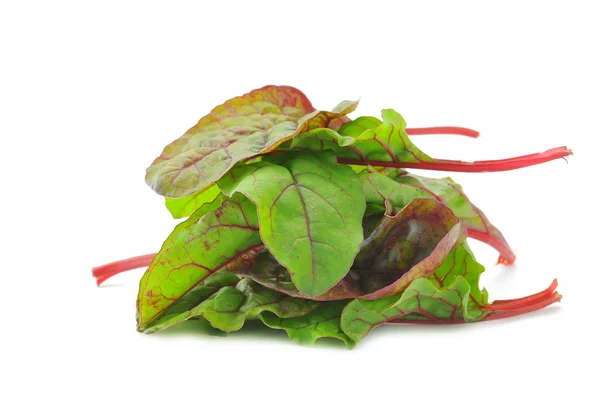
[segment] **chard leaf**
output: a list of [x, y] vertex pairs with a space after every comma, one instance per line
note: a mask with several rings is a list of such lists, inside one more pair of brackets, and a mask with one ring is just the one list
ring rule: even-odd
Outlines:
[[198, 305], [221, 289], [226, 286], [234, 286], [240, 281], [240, 277], [223, 269], [203, 281], [192, 289], [178, 300], [153, 319], [146, 327], [141, 330], [145, 333], [152, 333], [157, 332], [196, 316], [194, 310]]
[[299, 149], [323, 150], [332, 149], [340, 159], [353, 159], [372, 162], [405, 162], [409, 163], [430, 162], [435, 160], [422, 152], [411, 142], [406, 133], [406, 124], [401, 115], [394, 111], [388, 109], [382, 111], [383, 122], [375, 117], [360, 117], [341, 126], [338, 132], [329, 128], [316, 128], [308, 133], [294, 138], [291, 147]]
[[340, 325], [340, 318], [347, 301], [331, 301], [333, 302], [323, 303], [315, 310], [305, 315], [297, 317], [283, 319], [272, 313], [266, 312], [262, 313], [260, 317], [265, 324], [272, 328], [285, 330], [291, 340], [304, 345], [309, 345], [321, 338], [334, 338], [343, 341], [348, 348], [352, 348], [356, 345], [355, 341], [347, 336], [342, 329]]
[[212, 326], [225, 332], [231, 332], [241, 329], [246, 319], [252, 319], [263, 312], [268, 311], [279, 318], [285, 318], [301, 316], [310, 312], [320, 305], [315, 301], [291, 297], [264, 287], [248, 279], [241, 279], [235, 287], [228, 286], [224, 287], [212, 296], [200, 304], [192, 311], [194, 316], [201, 315], [210, 322]]
[[430, 276], [439, 268], [453, 249], [466, 239], [466, 232], [463, 225], [450, 209], [438, 201], [431, 199], [417, 198], [412, 201], [393, 217], [385, 217], [364, 243], [353, 267], [353, 272], [365, 274], [361, 277], [363, 291], [368, 292], [362, 297], [370, 300], [399, 293], [405, 290], [415, 279]]
[[486, 289], [480, 289], [479, 282], [481, 274], [485, 271], [485, 267], [476, 261], [471, 251], [466, 242], [464, 242], [455, 248], [448, 256], [444, 262], [429, 279], [440, 288], [444, 288], [450, 286], [459, 277], [464, 278], [470, 285], [469, 303], [468, 307], [471, 314], [475, 316], [477, 314], [484, 315], [483, 307], [488, 305], [488, 293]]
[[219, 200], [204, 205], [185, 221], [178, 225], [164, 243], [141, 279], [137, 302], [138, 318], [138, 329], [143, 330], [159, 315], [208, 278], [228, 265], [234, 265], [239, 262], [249, 261], [255, 257], [263, 245], [260, 239], [255, 206], [243, 196], [239, 195], [234, 198]]
[[397, 211], [405, 206], [415, 198], [433, 198], [445, 204], [459, 217], [467, 229], [469, 237], [480, 240], [494, 247], [501, 255], [500, 262], [511, 263], [516, 259], [514, 253], [499, 230], [490, 222], [482, 211], [471, 202], [465, 194], [461, 186], [449, 178], [440, 179], [428, 178], [407, 173], [403, 170], [388, 171], [386, 175], [371, 169], [361, 172], [360, 176], [367, 203], [385, 208], [387, 213]]
[[[325, 293], [311, 298], [318, 301], [327, 301], [361, 297], [370, 300], [400, 293], [415, 279], [432, 275], [444, 263], [448, 256], [467, 236], [458, 218], [446, 206], [432, 199], [415, 199], [394, 217], [381, 219], [379, 224], [364, 242], [351, 270], [343, 279]], [[288, 272], [268, 253], [263, 252], [249, 265], [234, 271], [274, 290], [280, 291], [295, 297], [309, 297], [296, 288]]]
[[205, 188], [188, 196], [177, 198], [165, 198], [166, 206], [174, 218], [184, 218], [189, 216], [204, 204], [212, 202], [218, 197], [221, 192], [216, 184], [212, 184]]
[[238, 167], [219, 181], [219, 186], [227, 196], [240, 191], [257, 205], [262, 240], [273, 255], [291, 274], [291, 279], [298, 290], [310, 297], [318, 296], [328, 290], [347, 274], [363, 240], [362, 219], [365, 209], [364, 198], [359, 178], [348, 166], [336, 164], [334, 154], [290, 153], [280, 165], [267, 162], [255, 163]]
[[513, 251], [498, 228], [494, 226], [480, 209], [471, 202], [464, 192], [463, 188], [449, 177], [440, 179], [423, 177], [412, 174], [399, 172], [398, 169], [386, 174], [402, 186], [408, 185], [418, 188], [425, 197], [433, 197], [447, 205], [461, 220], [467, 228], [469, 237], [476, 239], [488, 244], [497, 250], [501, 256], [498, 262], [507, 263], [514, 263], [516, 257]]
[[344, 309], [341, 319], [341, 327], [345, 334], [357, 342], [359, 341], [375, 327], [386, 322], [393, 322], [408, 317], [417, 315], [419, 319], [424, 319], [438, 323], [461, 321], [471, 322], [479, 320], [486, 314], [480, 313], [474, 313], [469, 310], [469, 296], [472, 290], [469, 283], [463, 276], [457, 276], [452, 284], [446, 287], [439, 289], [435, 287], [432, 281], [422, 278], [415, 280], [401, 295], [389, 296], [373, 301], [358, 299], [351, 301]]
[[182, 136], [166, 147], [163, 152], [148, 168], [146, 174], [146, 182], [158, 193], [164, 196], [177, 198], [190, 195], [207, 187], [219, 179], [238, 162], [269, 152], [284, 142], [303, 132], [319, 127], [326, 127], [334, 120], [354, 110], [358, 103], [349, 101], [341, 102], [332, 112], [316, 111], [304, 94], [295, 88], [284, 86], [267, 86], [238, 97], [234, 98], [215, 108]]

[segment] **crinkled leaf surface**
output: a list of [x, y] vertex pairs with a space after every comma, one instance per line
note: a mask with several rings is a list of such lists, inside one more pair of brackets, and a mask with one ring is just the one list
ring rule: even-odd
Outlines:
[[397, 211], [405, 206], [415, 198], [434, 198], [445, 204], [461, 219], [468, 231], [469, 236], [489, 244], [497, 250], [509, 262], [514, 261], [515, 255], [502, 234], [487, 218], [483, 212], [471, 202], [465, 194], [461, 186], [449, 178], [437, 179], [423, 177], [407, 173], [403, 170], [388, 172], [387, 175], [371, 169], [362, 171], [359, 175], [362, 183], [365, 196], [367, 203], [380, 206], [390, 213]]
[[320, 305], [315, 301], [291, 297], [279, 292], [271, 290], [248, 279], [243, 279], [234, 287], [229, 286], [224, 287], [212, 296], [200, 304], [192, 311], [195, 316], [201, 315], [210, 322], [212, 326], [223, 331], [228, 332], [239, 330], [243, 325], [246, 319], [252, 319], [264, 311], [268, 311], [280, 318], [286, 318], [302, 316], [310, 312]]
[[230, 199], [218, 200], [203, 206], [185, 221], [178, 225], [164, 243], [162, 247], [141, 279], [137, 302], [138, 316], [138, 327], [141, 331], [160, 314], [213, 274], [228, 265], [252, 260], [263, 245], [260, 238], [255, 206], [242, 195]]
[[410, 140], [406, 132], [406, 124], [401, 115], [390, 109], [382, 110], [383, 122], [373, 117], [360, 117], [343, 125], [338, 132], [328, 128], [318, 128], [294, 139], [292, 147], [299, 149], [324, 150], [329, 149], [334, 151], [339, 158], [368, 161], [413, 163], [417, 164], [424, 162], [428, 163], [437, 161], [418, 149]]
[[469, 283], [463, 276], [457, 276], [452, 284], [439, 290], [431, 280], [423, 278], [415, 280], [401, 295], [389, 296], [373, 301], [355, 299], [344, 308], [341, 319], [341, 327], [345, 334], [358, 343], [368, 332], [378, 325], [416, 314], [420, 317], [432, 321], [439, 322], [460, 320], [469, 321], [475, 321], [480, 319], [482, 315], [470, 312], [468, 308], [469, 296], [472, 290]]
[[316, 128], [328, 126], [330, 122], [354, 110], [358, 103], [349, 101], [341, 102], [332, 112], [315, 111], [310, 102], [300, 90], [285, 86], [267, 86], [230, 100], [212, 110], [210, 114], [204, 117], [181, 137], [166, 147], [163, 152], [148, 168], [146, 174], [146, 182], [159, 194], [169, 197], [182, 197], [190, 195], [207, 187], [219, 179], [238, 162], [271, 151], [284, 142], [303, 132]]
[[476, 261], [471, 251], [466, 242], [464, 242], [455, 248], [448, 256], [444, 262], [429, 279], [440, 288], [444, 288], [449, 286], [454, 282], [457, 277], [463, 277], [470, 285], [469, 303], [468, 307], [471, 315], [476, 317], [485, 313], [480, 307], [488, 305], [488, 293], [486, 289], [480, 289], [479, 282], [481, 274], [485, 271], [485, 267]]
[[192, 214], [203, 205], [214, 201], [219, 195], [221, 191], [215, 183], [205, 188], [188, 196], [177, 198], [165, 198], [166, 206], [174, 218], [184, 218], [189, 216]]
[[262, 313], [260, 317], [266, 325], [272, 328], [285, 330], [291, 340], [306, 345], [313, 344], [316, 340], [327, 337], [339, 339], [345, 343], [348, 348], [353, 348], [356, 342], [350, 338], [342, 331], [340, 323], [340, 318], [347, 301], [333, 301], [331, 302], [323, 303], [315, 310], [305, 315], [298, 317], [283, 319], [272, 313], [266, 312]]
[[302, 292], [310, 297], [318, 296], [328, 290], [347, 274], [363, 240], [362, 219], [365, 209], [364, 196], [359, 178], [348, 166], [336, 164], [334, 154], [290, 153], [281, 164], [263, 162], [237, 167], [218, 182], [225, 195], [241, 192], [257, 205], [262, 240], [279, 263], [289, 270], [292, 282]]
[[[444, 262], [453, 249], [459, 245], [467, 236], [459, 220], [448, 208], [441, 203], [432, 199], [415, 199], [393, 218], [383, 217], [371, 235], [364, 242], [351, 270], [344, 278], [328, 291], [313, 298], [313, 300], [326, 301], [360, 297], [367, 299], [373, 299], [402, 292], [414, 279], [432, 275]], [[262, 252], [251, 265], [235, 271], [267, 287], [295, 297], [308, 297], [295, 287], [288, 272], [268, 253]]]

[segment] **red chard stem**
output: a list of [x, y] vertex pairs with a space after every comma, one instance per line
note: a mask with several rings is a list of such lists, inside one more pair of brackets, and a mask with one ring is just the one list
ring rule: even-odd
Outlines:
[[408, 135], [459, 135], [473, 138], [477, 138], [480, 136], [479, 132], [471, 129], [461, 127], [441, 126], [439, 127], [410, 128], [407, 128], [405, 130]]
[[111, 277], [123, 272], [149, 266], [156, 253], [147, 254], [113, 262], [108, 264], [93, 268], [92, 273], [93, 277], [96, 278], [96, 282], [98, 286]]
[[402, 162], [375, 161], [354, 159], [338, 158], [338, 163], [342, 164], [357, 165], [367, 165], [383, 167], [423, 169], [457, 172], [495, 172], [512, 170], [532, 166], [571, 155], [573, 152], [565, 147], [558, 147], [539, 153], [511, 158], [496, 160], [489, 160], [469, 162], [449, 160], [437, 159], [431, 162], [414, 163]]

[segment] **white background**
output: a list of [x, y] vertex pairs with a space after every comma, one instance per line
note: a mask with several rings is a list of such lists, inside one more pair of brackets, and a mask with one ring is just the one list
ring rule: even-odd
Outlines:
[[[257, 1], [167, 2], [8, 2], [0, 3], [0, 118], [1, 348], [0, 396], [9, 397], [42, 396], [80, 397], [203, 396], [344, 396], [375, 397], [422, 396], [590, 396], [597, 390], [598, 348], [598, 218], [597, 171], [600, 98], [599, 14], [592, 1], [534, 2], [370, 2], [303, 1], [266, 3]], [[517, 265], [509, 269], [494, 266], [495, 251], [473, 242], [478, 259], [489, 267], [483, 282], [493, 298], [513, 298], [539, 291], [557, 277], [564, 302], [539, 312], [508, 320], [457, 326], [384, 326], [372, 332], [354, 351], [321, 343], [309, 349], [288, 341], [283, 332], [259, 330], [235, 333], [226, 338], [205, 336], [188, 324], [151, 337], [135, 332], [134, 305], [141, 270], [113, 278], [104, 288], [96, 288], [89, 268], [118, 259], [156, 251], [175, 224], [163, 206], [163, 200], [144, 185], [144, 170], [167, 143], [181, 135], [216, 104], [266, 84], [290, 84], [303, 90], [317, 108], [328, 109], [344, 99], [362, 99], [356, 115], [378, 115], [383, 107], [401, 111], [410, 126], [461, 125], [479, 130], [483, 136], [476, 140], [460, 137], [415, 137], [414, 141], [432, 156], [463, 160], [492, 159], [532, 153], [567, 144], [576, 155], [525, 170], [488, 174], [421, 173], [455, 178], [505, 235], [518, 255]]]

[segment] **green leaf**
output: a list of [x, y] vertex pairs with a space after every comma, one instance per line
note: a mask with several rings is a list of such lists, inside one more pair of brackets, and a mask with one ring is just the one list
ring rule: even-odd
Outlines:
[[225, 286], [234, 286], [240, 281], [241, 277], [222, 269], [200, 283], [154, 318], [146, 327], [141, 330], [145, 333], [152, 333], [157, 332], [196, 316], [194, 313], [194, 308]]
[[514, 261], [515, 255], [502, 234], [487, 218], [483, 212], [470, 201], [463, 191], [462, 187], [449, 178], [437, 179], [423, 177], [407, 173], [403, 170], [388, 171], [387, 175], [386, 175], [372, 169], [361, 172], [359, 176], [361, 180], [367, 204], [380, 206], [380, 209], [385, 209], [388, 214], [401, 209], [415, 198], [433, 198], [445, 204], [461, 219], [467, 229], [469, 236], [489, 244], [500, 252], [503, 258], [508, 262]]
[[[320, 301], [327, 301], [361, 297], [371, 299], [401, 293], [414, 279], [431, 275], [443, 264], [450, 252], [466, 238], [466, 234], [459, 220], [446, 206], [432, 199], [416, 199], [393, 218], [382, 218], [372, 234], [365, 240], [350, 272], [327, 292], [311, 298]], [[291, 296], [308, 298], [309, 296], [298, 290], [293, 284], [289, 273], [268, 253], [262, 252], [251, 265], [234, 271], [272, 289], [283, 292]]]
[[196, 307], [192, 312], [196, 316], [200, 315], [207, 319], [213, 327], [226, 332], [231, 332], [241, 329], [246, 319], [254, 319], [257, 315], [267, 311], [280, 318], [286, 318], [302, 316], [312, 311], [320, 305], [316, 302], [309, 300], [291, 297], [264, 287], [248, 279], [243, 279], [234, 287], [225, 287]]
[[146, 174], [146, 182], [159, 194], [169, 197], [184, 197], [204, 189], [219, 179], [238, 162], [269, 152], [300, 133], [319, 127], [326, 127], [334, 120], [354, 110], [358, 103], [349, 101], [341, 102], [332, 112], [315, 111], [307, 98], [297, 89], [284, 86], [267, 86], [230, 100], [212, 110], [210, 114], [204, 117], [181, 137], [166, 147], [163, 152], [148, 168]]
[[138, 329], [143, 330], [160, 314], [205, 280], [228, 265], [234, 265], [239, 262], [246, 262], [252, 260], [263, 246], [258, 229], [258, 223], [255, 206], [243, 196], [239, 195], [233, 198], [215, 201], [204, 205], [185, 221], [178, 225], [164, 243], [162, 247], [141, 279], [137, 302], [138, 318]]
[[191, 195], [180, 198], [165, 198], [166, 206], [174, 218], [184, 218], [189, 216], [202, 206], [207, 203], [213, 202], [218, 197], [221, 192], [217, 185], [213, 184]]
[[304, 345], [309, 345], [321, 338], [334, 338], [343, 341], [349, 349], [355, 347], [355, 341], [348, 337], [342, 330], [340, 323], [340, 318], [347, 301], [333, 301], [331, 302], [323, 303], [315, 310], [305, 315], [298, 317], [283, 319], [274, 314], [266, 312], [261, 314], [260, 317], [265, 324], [272, 328], [285, 330], [291, 340]]
[[240, 191], [257, 205], [262, 240], [279, 263], [288, 269], [295, 287], [310, 297], [318, 296], [332, 287], [347, 274], [363, 240], [362, 219], [365, 209], [364, 197], [358, 176], [346, 165], [337, 165], [331, 153], [318, 154], [310, 153], [288, 153], [281, 165], [265, 162], [238, 167], [219, 181], [219, 186], [227, 196]]
[[463, 276], [457, 276], [450, 286], [438, 290], [430, 280], [422, 278], [416, 280], [400, 295], [386, 297], [373, 301], [355, 299], [346, 306], [341, 316], [341, 327], [345, 334], [357, 342], [359, 341], [375, 327], [381, 324], [398, 320], [415, 314], [422, 318], [436, 323], [453, 322], [458, 320], [468, 322], [480, 320], [483, 315], [475, 315], [468, 311], [469, 296], [471, 289], [468, 281]]
[[309, 300], [293, 298], [281, 293], [270, 290], [248, 279], [243, 279], [222, 269], [193, 290], [164, 312], [143, 332], [150, 333], [159, 331], [192, 318], [201, 317], [209, 321], [212, 327], [225, 332], [232, 332], [242, 328], [246, 320], [254, 318], [263, 311], [269, 311], [281, 318], [285, 318], [305, 315], [319, 306], [319, 303]]
[[343, 125], [340, 129], [339, 133], [329, 128], [317, 128], [306, 134], [296, 137], [292, 143], [293, 148], [302, 149], [323, 150], [332, 149], [339, 158], [361, 160], [366, 161], [419, 163], [424, 162], [434, 162], [435, 160], [422, 152], [411, 142], [405, 130], [406, 124], [402, 116], [393, 110], [382, 110], [383, 122], [373, 117], [360, 117]]
[[470, 284], [469, 306], [469, 310], [474, 317], [478, 314], [483, 315], [484, 311], [480, 308], [488, 305], [488, 294], [486, 289], [480, 289], [479, 282], [481, 274], [485, 271], [485, 267], [476, 261], [471, 251], [466, 242], [464, 242], [455, 248], [448, 256], [444, 262], [429, 279], [436, 285], [442, 288], [450, 286], [459, 277], [463, 278]]

